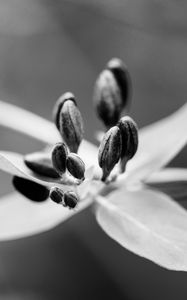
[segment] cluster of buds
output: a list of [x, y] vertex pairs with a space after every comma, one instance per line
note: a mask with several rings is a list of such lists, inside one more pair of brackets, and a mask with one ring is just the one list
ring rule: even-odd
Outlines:
[[[53, 114], [53, 119], [57, 129], [59, 131], [63, 141], [58, 143], [51, 149], [26, 155], [24, 161], [26, 166], [39, 177], [42, 176], [55, 182], [52, 188], [46, 187], [32, 181], [15, 176], [13, 179], [13, 184], [16, 189], [30, 199], [36, 201], [43, 201], [50, 197], [54, 202], [70, 208], [75, 208], [79, 200], [79, 196], [75, 193], [76, 185], [81, 184], [85, 176], [85, 165], [83, 161], [77, 153], [83, 137], [83, 120], [73, 93], [67, 92], [58, 99], [54, 107]], [[128, 111], [131, 95], [131, 80], [127, 68], [121, 60], [115, 58], [108, 62], [105, 70], [101, 72], [96, 82], [94, 92], [94, 102], [97, 113], [104, 124], [107, 130], [99, 147], [98, 162], [103, 172], [101, 180], [107, 182], [110, 175], [116, 165], [119, 165], [118, 173], [124, 172], [127, 162], [135, 155], [138, 145], [138, 131], [136, 123], [128, 116], [121, 117], [122, 110]], [[67, 189], [62, 190], [60, 184], [66, 185]]]

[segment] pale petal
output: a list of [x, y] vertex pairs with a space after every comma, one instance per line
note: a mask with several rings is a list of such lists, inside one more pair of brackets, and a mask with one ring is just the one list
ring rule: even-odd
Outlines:
[[106, 233], [124, 247], [131, 251], [164, 267], [173, 270], [180, 270], [187, 271], [187, 212], [181, 207], [167, 196], [165, 194], [151, 190], [141, 190], [127, 191], [124, 189], [112, 193], [107, 199], [100, 197], [97, 198], [96, 214], [97, 221]]
[[[49, 144], [53, 145], [58, 142], [62, 140], [61, 136], [53, 123], [24, 109], [18, 107], [14, 105], [0, 101], [0, 125], [22, 133], [45, 143], [45, 144]], [[80, 146], [79, 153], [84, 160], [87, 166], [94, 165], [97, 161], [97, 147], [91, 143], [85, 140], [84, 139]], [[8, 117], [6, 116], [8, 111]]]
[[90, 204], [89, 200], [80, 202], [78, 208], [73, 210], [70, 210], [49, 200], [44, 202], [40, 203], [33, 202], [25, 198], [21, 195], [17, 193], [13, 193], [0, 199], [0, 239], [1, 241], [20, 238], [40, 233], [48, 230], [56, 226], [67, 219], [71, 217], [85, 208]]
[[146, 127], [140, 130], [139, 145], [137, 153], [133, 159], [127, 164], [127, 171], [129, 179], [138, 180], [146, 180], [150, 174], [158, 170], [170, 162], [187, 143], [187, 104], [186, 104], [176, 112], [170, 116], [164, 119]]

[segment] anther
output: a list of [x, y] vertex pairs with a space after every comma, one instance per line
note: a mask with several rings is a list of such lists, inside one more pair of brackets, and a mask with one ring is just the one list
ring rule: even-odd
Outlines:
[[66, 143], [69, 148], [71, 152], [73, 152], [77, 153], [80, 144], [83, 138], [83, 122], [81, 114], [77, 106], [75, 99], [73, 95], [68, 93], [68, 97], [66, 96], [62, 97], [62, 101], [57, 106], [59, 107], [55, 110], [56, 112], [55, 122], [65, 143]]
[[107, 177], [109, 176], [114, 167], [118, 162], [120, 158], [121, 152], [122, 143], [120, 130], [116, 125], [109, 130], [107, 132], [104, 136], [104, 137], [100, 145], [99, 150], [98, 159], [99, 165], [102, 169], [103, 172], [102, 181], [106, 181]]
[[42, 152], [36, 152], [34, 153], [28, 154], [24, 157], [24, 161], [27, 167], [34, 172], [39, 175], [52, 178], [59, 178], [59, 175], [53, 167], [51, 159], [51, 155], [50, 153]]
[[80, 180], [84, 180], [85, 166], [84, 162], [83, 161], [78, 155], [74, 153], [70, 153], [67, 158], [67, 169], [70, 173], [72, 175], [76, 178]]
[[64, 198], [64, 193], [60, 188], [56, 187], [52, 187], [50, 190], [49, 196], [51, 199], [53, 201], [58, 204], [62, 203], [62, 202]]
[[15, 189], [27, 198], [33, 201], [37, 202], [41, 202], [46, 200], [49, 196], [49, 189], [46, 187], [30, 180], [16, 176], [14, 176], [12, 182]]
[[63, 203], [64, 201], [64, 206], [69, 207], [71, 209], [75, 208], [77, 206], [78, 202], [78, 197], [76, 193], [72, 191], [68, 191], [64, 193], [64, 198]]
[[126, 164], [128, 160], [132, 159], [135, 154], [136, 154], [138, 146], [138, 129], [137, 125], [134, 121], [133, 119], [128, 116], [124, 116], [126, 117], [121, 118], [117, 125], [119, 128], [121, 133], [122, 141], [121, 161], [121, 172], [124, 172], [125, 170]]
[[62, 176], [65, 173], [66, 169], [66, 162], [68, 153], [67, 148], [67, 146], [63, 143], [57, 143], [54, 147], [52, 151], [51, 157], [53, 166], [58, 173]]
[[94, 92], [94, 96], [93, 96], [96, 109], [98, 115], [108, 129], [109, 128], [115, 125], [119, 120], [122, 109], [126, 107], [129, 101], [129, 97], [131, 89], [131, 83], [129, 74], [126, 67], [121, 60], [117, 59], [112, 59], [107, 65], [107, 69], [101, 72], [96, 82]]

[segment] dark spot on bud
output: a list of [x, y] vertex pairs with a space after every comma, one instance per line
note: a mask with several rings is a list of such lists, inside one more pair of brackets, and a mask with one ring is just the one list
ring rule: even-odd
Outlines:
[[66, 169], [66, 162], [68, 153], [67, 148], [67, 146], [63, 143], [57, 143], [54, 147], [52, 151], [52, 156], [51, 154], [52, 162], [52, 163], [56, 171], [61, 175], [65, 173]]
[[59, 131], [60, 127], [60, 112], [62, 107], [65, 102], [65, 101], [70, 100], [74, 101], [75, 105], [76, 104], [74, 95], [72, 93], [68, 92], [67, 92], [63, 94], [57, 101], [54, 107], [53, 112], [53, 119], [56, 126]]
[[80, 179], [84, 179], [85, 167], [85, 165], [83, 161], [78, 155], [74, 153], [70, 153], [67, 158], [67, 168], [70, 173], [76, 178], [82, 180]]
[[64, 193], [64, 206], [66, 206], [70, 208], [71, 209], [75, 208], [78, 202], [78, 198], [75, 192], [71, 191], [68, 191]]
[[49, 196], [49, 192], [48, 188], [35, 182], [31, 181], [27, 179], [15, 176], [14, 175], [12, 182], [15, 189], [23, 195], [29, 199], [36, 202], [41, 202], [46, 200]]
[[77, 106], [74, 101], [70, 100], [68, 100], [64, 102], [60, 111], [59, 123], [60, 127], [60, 132], [63, 139], [69, 148], [71, 152], [77, 152], [80, 144], [83, 138], [83, 122], [81, 114]]
[[51, 159], [51, 155], [50, 153], [42, 152], [37, 152], [26, 155], [24, 158], [24, 161], [27, 167], [34, 172], [39, 175], [52, 178], [59, 178], [59, 175], [53, 167]]
[[64, 197], [64, 193], [60, 188], [56, 187], [52, 187], [50, 190], [49, 196], [51, 199], [53, 201], [58, 204], [61, 203], [62, 203]]
[[132, 84], [130, 75], [126, 65], [123, 62], [123, 61], [117, 58], [114, 58], [110, 60], [107, 65], [108, 69], [112, 72], [118, 84], [121, 94], [122, 101], [121, 102], [121, 109], [126, 108], [127, 108], [128, 104], [129, 104], [132, 92]]
[[120, 158], [121, 152], [122, 143], [121, 138], [121, 134], [119, 129], [116, 125], [109, 130], [107, 132], [104, 136], [104, 137], [100, 145], [99, 150], [98, 159], [99, 165], [102, 169], [103, 170], [103, 174], [102, 181], [105, 181], [111, 172], [114, 167], [118, 162]]

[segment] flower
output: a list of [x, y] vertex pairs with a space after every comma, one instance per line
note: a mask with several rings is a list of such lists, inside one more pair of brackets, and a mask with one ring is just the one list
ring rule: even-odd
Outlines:
[[[107, 234], [125, 248], [168, 269], [187, 271], [187, 212], [167, 195], [155, 188], [160, 184], [179, 182], [187, 182], [187, 169], [180, 169], [164, 168], [187, 143], [187, 103], [172, 115], [154, 124], [147, 126], [139, 131], [139, 145], [137, 153], [128, 163], [125, 172], [119, 175], [116, 180], [107, 184], [98, 179], [100, 175], [97, 162], [98, 150], [96, 146], [87, 141], [83, 140], [79, 148], [78, 153], [86, 165], [85, 180], [79, 185], [75, 186], [74, 190], [80, 199], [76, 208], [70, 210], [48, 199], [44, 202], [38, 203], [26, 200], [24, 196], [17, 192], [4, 196], [0, 202], [0, 240], [16, 239], [48, 230], [89, 206], [93, 208], [98, 223]], [[52, 146], [62, 140], [53, 123], [16, 106], [0, 101], [0, 125], [16, 130], [43, 142], [45, 146]], [[23, 156], [17, 153], [5, 151], [0, 151], [0, 169], [13, 175], [33, 181], [49, 188], [67, 189], [67, 185], [58, 178], [47, 179], [43, 176], [35, 174], [25, 165]]]

